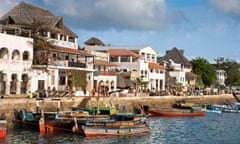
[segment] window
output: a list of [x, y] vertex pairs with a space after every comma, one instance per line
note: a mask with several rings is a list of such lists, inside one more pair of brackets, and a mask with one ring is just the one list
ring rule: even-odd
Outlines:
[[130, 62], [130, 57], [128, 56], [121, 56], [121, 62]]
[[65, 85], [65, 80], [67, 79], [63, 76], [60, 76], [59, 83], [59, 85]]
[[26, 51], [24, 51], [23, 54], [23, 60], [28, 60], [29, 58], [29, 53]]
[[69, 37], [69, 42], [73, 42], [74, 44], [75, 40], [73, 37], [72, 37]]
[[110, 62], [118, 62], [118, 56], [111, 56], [110, 58]]
[[20, 54], [21, 53], [17, 50], [14, 50], [12, 53], [12, 60], [19, 60]]

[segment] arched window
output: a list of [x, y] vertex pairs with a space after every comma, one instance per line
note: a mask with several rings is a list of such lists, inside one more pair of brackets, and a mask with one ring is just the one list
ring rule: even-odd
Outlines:
[[24, 51], [23, 54], [23, 55], [22, 59], [25, 60], [29, 60], [29, 52], [28, 51]]
[[8, 57], [8, 49], [6, 48], [1, 48], [0, 51], [0, 59], [8, 59], [9, 55]]
[[20, 58], [20, 52], [18, 50], [14, 50], [12, 53], [12, 60], [19, 60]]

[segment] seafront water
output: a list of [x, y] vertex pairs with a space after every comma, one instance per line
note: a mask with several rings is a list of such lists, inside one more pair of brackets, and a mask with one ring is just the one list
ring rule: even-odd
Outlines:
[[238, 144], [240, 140], [239, 132], [240, 126], [240, 113], [224, 113], [220, 114], [214, 113], [207, 113], [206, 116], [200, 117], [176, 117], [172, 118], [164, 117], [156, 117], [150, 118], [151, 132], [148, 134], [136, 136], [124, 137], [108, 137], [86, 138], [75, 134], [67, 133], [56, 133], [52, 135], [41, 135], [35, 130], [31, 130], [15, 128], [9, 128], [5, 142], [7, 144], [62, 144], [60, 143], [69, 144], [129, 144], [189, 144], [229, 144]]

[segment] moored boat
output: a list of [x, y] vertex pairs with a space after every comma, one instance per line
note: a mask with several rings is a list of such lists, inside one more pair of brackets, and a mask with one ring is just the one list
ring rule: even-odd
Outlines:
[[98, 121], [87, 121], [85, 125], [82, 125], [82, 129], [84, 136], [88, 137], [105, 136], [122, 136], [135, 135], [147, 133], [151, 130], [150, 129], [148, 122], [148, 117], [143, 115], [141, 116], [137, 116], [133, 114], [127, 114], [123, 113], [119, 114], [119, 113], [115, 115], [110, 119], [108, 120]]
[[213, 105], [209, 104], [206, 104], [208, 105], [205, 105], [205, 111], [209, 113], [222, 113], [222, 110], [220, 105], [211, 104]]
[[171, 108], [167, 109], [149, 109], [147, 112], [148, 115], [151, 116], [159, 116], [174, 117], [186, 117], [201, 116], [205, 116], [205, 111], [200, 110], [184, 109], [178, 109]]
[[7, 134], [7, 121], [5, 115], [1, 115], [0, 124], [0, 139], [5, 139]]

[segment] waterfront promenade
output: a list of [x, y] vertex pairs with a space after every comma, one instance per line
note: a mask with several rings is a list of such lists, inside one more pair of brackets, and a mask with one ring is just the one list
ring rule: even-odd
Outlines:
[[116, 97], [112, 96], [104, 97], [71, 97], [73, 98], [66, 97], [62, 97], [46, 98], [38, 100], [34, 98], [30, 99], [25, 96], [6, 96], [2, 99], [0, 99], [0, 113], [5, 113], [8, 120], [9, 120], [9, 125], [14, 118], [14, 109], [20, 109], [24, 108], [30, 111], [36, 111], [37, 109], [41, 109], [45, 111], [58, 111], [56, 110], [65, 111], [69, 111], [72, 107], [76, 107], [97, 106], [97, 105], [102, 106], [115, 106], [121, 111], [124, 106], [126, 112], [132, 112], [134, 108], [138, 108], [143, 105], [147, 105], [157, 107], [161, 107], [163, 108], [170, 107], [178, 100], [185, 98], [198, 98], [202, 104], [208, 103], [209, 104], [222, 104], [226, 102], [232, 102], [236, 101], [232, 94], [224, 94], [220, 95], [215, 95], [193, 96], [157, 96], [125, 97]]

